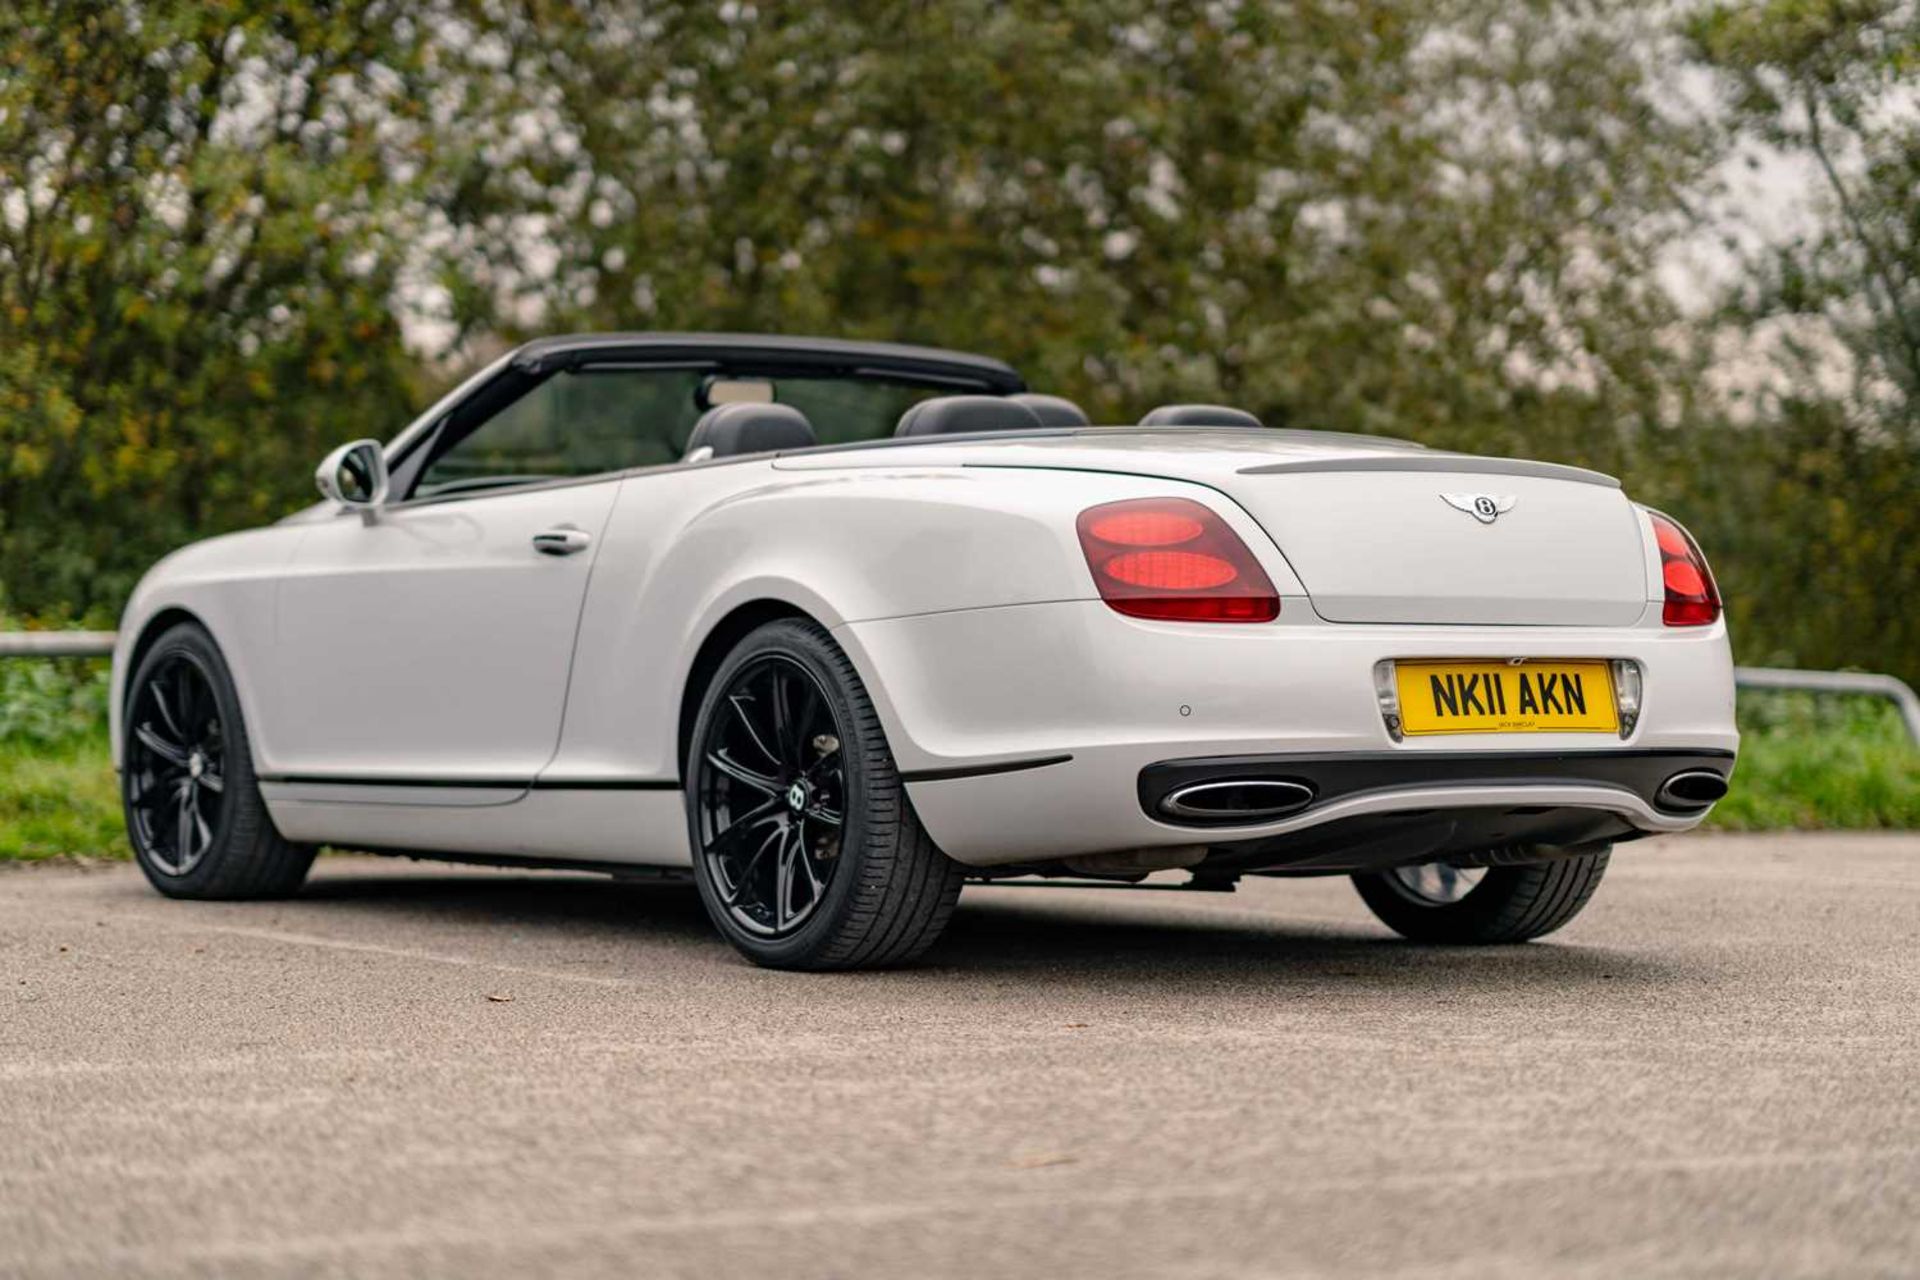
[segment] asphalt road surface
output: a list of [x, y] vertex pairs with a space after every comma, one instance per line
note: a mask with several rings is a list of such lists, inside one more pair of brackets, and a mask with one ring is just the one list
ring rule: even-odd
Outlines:
[[1920, 1265], [1920, 835], [1667, 839], [1622, 849], [1589, 911], [1554, 939], [1522, 947], [1447, 952], [1391, 941], [1341, 880], [1253, 883], [1232, 896], [970, 887], [948, 938], [921, 969], [825, 977], [756, 971], [716, 940], [690, 890], [363, 859], [324, 859], [300, 900], [263, 904], [182, 904], [155, 897], [131, 868], [0, 871], [0, 1275], [915, 1276], [1914, 1276]]

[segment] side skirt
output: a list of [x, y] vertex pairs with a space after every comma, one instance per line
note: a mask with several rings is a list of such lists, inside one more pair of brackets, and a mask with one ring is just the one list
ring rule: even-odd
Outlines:
[[626, 865], [691, 867], [684, 804], [679, 788], [619, 789], [538, 788], [483, 804], [380, 802], [341, 799], [294, 784], [262, 784], [262, 794], [277, 827], [288, 839], [337, 847], [514, 857], [546, 865], [564, 861]]
[[489, 854], [454, 851], [364, 847], [356, 846], [339, 851], [418, 861], [514, 869], [576, 872], [609, 876], [624, 882], [672, 884], [693, 884], [692, 868], [618, 864], [595, 860]]

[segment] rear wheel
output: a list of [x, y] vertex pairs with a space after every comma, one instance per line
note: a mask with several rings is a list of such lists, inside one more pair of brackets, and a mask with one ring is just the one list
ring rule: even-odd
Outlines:
[[823, 629], [802, 620], [780, 620], [752, 632], [722, 663], [702, 700], [686, 771], [689, 826], [697, 886], [712, 920], [735, 947], [759, 965], [799, 969], [875, 968], [909, 961], [934, 943], [948, 921], [962, 884], [961, 869], [936, 848], [910, 807], [870, 700], [846, 656]]
[[1610, 850], [1521, 866], [1459, 868], [1440, 862], [1352, 876], [1361, 898], [1384, 924], [1413, 941], [1447, 944], [1500, 944], [1527, 941], [1561, 928], [1582, 910], [1599, 883], [1610, 859]]
[[144, 655], [127, 687], [121, 786], [127, 829], [138, 863], [156, 889], [169, 896], [185, 898], [261, 898], [287, 895], [301, 886], [316, 852], [314, 846], [289, 843], [275, 829], [259, 792], [251, 761], [250, 745], [231, 677], [214, 640], [198, 624], [184, 623], [165, 632]]

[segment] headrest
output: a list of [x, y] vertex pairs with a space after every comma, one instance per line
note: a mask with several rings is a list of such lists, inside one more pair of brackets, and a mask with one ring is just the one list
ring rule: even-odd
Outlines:
[[792, 406], [760, 403], [733, 403], [717, 406], [699, 417], [688, 438], [686, 455], [689, 459], [701, 449], [710, 449], [709, 457], [723, 457], [811, 447], [819, 442], [806, 416]]
[[1035, 430], [1045, 425], [1034, 410], [1012, 398], [977, 395], [958, 395], [934, 398], [914, 404], [902, 415], [894, 432], [896, 437], [979, 432]]
[[1008, 397], [1009, 400], [1022, 404], [1034, 412], [1044, 426], [1052, 428], [1065, 427], [1082, 427], [1091, 425], [1090, 419], [1078, 404], [1062, 397], [1036, 393], [1021, 393]]
[[1148, 412], [1140, 421], [1140, 426], [1214, 426], [1259, 428], [1263, 426], [1260, 420], [1244, 410], [1226, 406], [1199, 404], [1162, 405]]

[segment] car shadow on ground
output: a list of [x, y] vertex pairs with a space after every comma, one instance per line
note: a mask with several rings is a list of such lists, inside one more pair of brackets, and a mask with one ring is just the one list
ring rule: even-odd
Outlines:
[[[999, 979], [1016, 974], [1060, 984], [1159, 985], [1242, 987], [1249, 983], [1391, 985], [1409, 992], [1471, 993], [1475, 988], [1623, 988], [1666, 985], [1677, 973], [1654, 957], [1550, 939], [1522, 946], [1463, 948], [1421, 946], [1404, 942], [1358, 918], [1351, 923], [1289, 916], [1267, 902], [1240, 909], [1243, 897], [1209, 898], [1235, 909], [1222, 911], [1181, 910], [1183, 895], [1139, 891], [968, 890], [941, 941], [917, 966], [863, 979], [937, 986]], [[691, 884], [618, 882], [588, 875], [522, 875], [450, 869], [408, 875], [339, 873], [315, 875], [292, 908], [298, 912], [342, 910], [434, 924], [552, 932], [555, 939], [636, 946], [636, 964], [644, 967], [647, 948], [700, 952], [715, 965], [748, 967], [717, 935]]]
[[1232, 987], [1249, 983], [1389, 985], [1395, 989], [1470, 993], [1475, 987], [1568, 989], [1589, 984], [1614, 990], [1637, 984], [1662, 985], [1674, 974], [1658, 961], [1618, 951], [1551, 940], [1505, 947], [1436, 947], [1409, 943], [1359, 918], [1351, 924], [1288, 917], [1282, 907], [1267, 917], [1259, 907], [1230, 913], [1154, 912], [1150, 895], [1142, 893], [1124, 914], [1094, 913], [1075, 903], [999, 898], [964, 900], [948, 934], [928, 958], [928, 964], [952, 972], [1085, 976], [1103, 983], [1164, 981], [1171, 972]]

